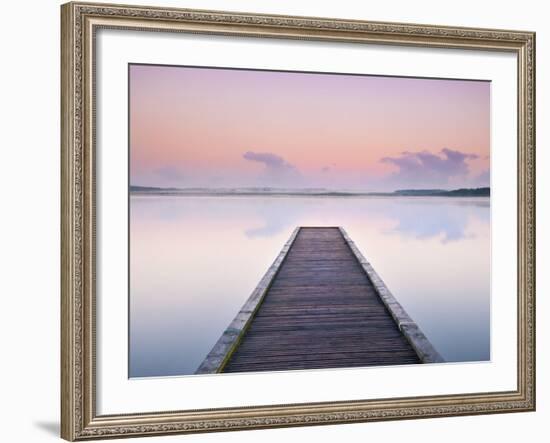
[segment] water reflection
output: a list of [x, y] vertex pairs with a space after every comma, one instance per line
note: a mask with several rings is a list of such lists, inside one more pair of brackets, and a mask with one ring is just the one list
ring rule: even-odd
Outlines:
[[[450, 204], [449, 199], [432, 197], [431, 200], [416, 197], [392, 198], [353, 198], [347, 197], [347, 199], [357, 202], [363, 207], [368, 206], [369, 217], [384, 217], [392, 227], [387, 229], [386, 233], [410, 236], [420, 239], [438, 237], [442, 243], [459, 240], [465, 237], [467, 226], [471, 217], [476, 217], [485, 221], [489, 221], [489, 199], [456, 199]], [[260, 205], [256, 209], [256, 214], [262, 218], [263, 226], [249, 228], [244, 231], [246, 236], [250, 238], [270, 236], [279, 233], [297, 225], [307, 208], [293, 204], [293, 202], [282, 202], [275, 200], [280, 197], [272, 197], [275, 199]], [[313, 204], [317, 198], [312, 196]]]
[[[256, 214], [262, 221], [260, 226], [255, 226], [245, 229], [244, 233], [248, 238], [269, 237], [286, 231], [290, 228], [294, 228], [302, 217], [307, 208], [302, 205], [293, 204], [292, 197], [279, 197], [274, 196], [260, 204], [255, 209]], [[283, 201], [279, 200], [283, 198]]]
[[485, 214], [489, 215], [489, 201], [480, 202], [476, 201], [458, 201], [448, 205], [443, 199], [437, 199], [441, 201], [425, 202], [415, 202], [414, 200], [404, 201], [392, 206], [388, 213], [389, 217], [394, 218], [396, 225], [389, 232], [404, 236], [409, 236], [420, 239], [438, 238], [443, 243], [461, 240], [468, 235], [473, 236], [473, 233], [467, 233], [467, 228], [472, 218], [489, 221]]
[[130, 296], [130, 376], [177, 375], [192, 374], [249, 295], [296, 226], [344, 226], [394, 294], [447, 361], [485, 360], [489, 358], [489, 273], [490, 269], [489, 238], [489, 199], [404, 197], [400, 198], [298, 197], [226, 197], [132, 196], [131, 201]]

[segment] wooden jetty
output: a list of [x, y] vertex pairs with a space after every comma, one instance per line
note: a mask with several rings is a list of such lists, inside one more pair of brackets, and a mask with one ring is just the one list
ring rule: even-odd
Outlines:
[[399, 304], [342, 227], [302, 227], [296, 229], [275, 261], [243, 307], [199, 367], [196, 373], [242, 372], [375, 366], [442, 362], [443, 360], [416, 324]]

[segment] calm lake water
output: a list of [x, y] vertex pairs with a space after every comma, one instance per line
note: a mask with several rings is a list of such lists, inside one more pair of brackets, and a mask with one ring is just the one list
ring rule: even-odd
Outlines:
[[447, 362], [490, 360], [490, 198], [378, 197], [177, 196], [132, 196], [130, 230], [130, 377], [192, 375], [249, 296], [296, 226], [343, 226], [398, 300], [417, 323]]

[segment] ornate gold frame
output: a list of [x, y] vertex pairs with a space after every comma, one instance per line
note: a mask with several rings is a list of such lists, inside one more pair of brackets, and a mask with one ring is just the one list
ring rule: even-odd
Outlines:
[[[535, 33], [528, 32], [312, 18], [100, 4], [68, 3], [61, 7], [62, 144], [61, 205], [61, 288], [61, 436], [68, 440], [150, 435], [325, 424], [521, 411], [533, 411], [535, 407]], [[407, 398], [201, 410], [106, 416], [97, 416], [95, 409], [95, 339], [95, 182], [94, 159], [94, 72], [93, 68], [94, 34], [98, 28], [109, 28], [232, 35], [453, 48], [472, 48], [491, 51], [508, 51], [517, 54], [518, 64], [518, 377], [516, 391]]]

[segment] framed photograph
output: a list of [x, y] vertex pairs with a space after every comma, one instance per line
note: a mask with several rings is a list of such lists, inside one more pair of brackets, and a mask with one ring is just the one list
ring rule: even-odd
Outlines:
[[62, 5], [62, 191], [62, 371], [62, 438], [73, 440], [525, 411], [535, 410], [535, 36], [532, 32], [83, 3]]

